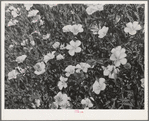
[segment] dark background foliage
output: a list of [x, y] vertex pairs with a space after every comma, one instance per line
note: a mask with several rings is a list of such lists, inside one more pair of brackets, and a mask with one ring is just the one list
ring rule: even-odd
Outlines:
[[[87, 6], [82, 4], [59, 4], [53, 7], [43, 4], [36, 4], [30, 9], [38, 9], [42, 19], [45, 23], [40, 26], [38, 22], [34, 24], [31, 21], [27, 16], [27, 12], [22, 4], [13, 4], [14, 7], [19, 7], [21, 10], [21, 15], [16, 18], [19, 22], [14, 26], [8, 27], [6, 26], [8, 22], [12, 17], [10, 13], [6, 12], [5, 23], [5, 89], [5, 109], [32, 109], [31, 103], [33, 103], [35, 99], [41, 99], [41, 104], [40, 109], [48, 109], [52, 107], [48, 106], [54, 101], [53, 97], [60, 91], [57, 86], [58, 81], [61, 74], [65, 74], [64, 69], [69, 65], [75, 65], [81, 62], [86, 62], [94, 66], [94, 68], [89, 69], [87, 73], [83, 73], [71, 75], [68, 81], [68, 88], [61, 90], [71, 98], [70, 102], [73, 109], [82, 109], [81, 100], [87, 97], [93, 97], [92, 103], [94, 104], [93, 109], [144, 109], [144, 90], [141, 86], [140, 79], [144, 78], [144, 35], [143, 31], [144, 23], [144, 5], [134, 4], [106, 4], [103, 11], [98, 11], [89, 16], [86, 12]], [[38, 62], [43, 59], [43, 55], [55, 50], [52, 48], [52, 44], [57, 41], [65, 45], [71, 41], [69, 40], [78, 40], [82, 42], [81, 46], [82, 50], [81, 53], [75, 54], [73, 57], [69, 55], [67, 50], [56, 49], [57, 53], [65, 54], [65, 59], [58, 61], [55, 59], [50, 60], [47, 64], [46, 71], [44, 74], [38, 76], [34, 74], [33, 66]], [[102, 66], [106, 66], [111, 63], [110, 58], [112, 48], [116, 47], [121, 46], [126, 49], [128, 65], [122, 66], [120, 68], [120, 72], [117, 79], [109, 79], [108, 77], [104, 77]], [[138, 31], [136, 35], [132, 36], [123, 32], [127, 22], [138, 21], [142, 27], [142, 31]], [[107, 34], [104, 38], [99, 38], [90, 31], [91, 25], [101, 23], [101, 26], [106, 26], [110, 28]], [[70, 24], [82, 24], [84, 31], [75, 36], [71, 33], [65, 33], [61, 30], [64, 26]], [[96, 78], [101, 78], [101, 77], [106, 79], [106, 89], [98, 95], [92, 91], [92, 86]], [[18, 75], [17, 79], [8, 80], [7, 74], [17, 66], [24, 68], [28, 66], [29, 67], [25, 75], [22, 74]], [[25, 48], [20, 44], [24, 39], [34, 40], [36, 44], [30, 51], [31, 46], [29, 43]], [[28, 55], [24, 63], [18, 65], [14, 60], [19, 56], [24, 54]], [[43, 40], [41, 35], [47, 34], [50, 33], [50, 39]], [[38, 33], [30, 34], [35, 31], [38, 31], [42, 34], [40, 35], [36, 34]], [[10, 44], [14, 45], [13, 49], [8, 48]]]

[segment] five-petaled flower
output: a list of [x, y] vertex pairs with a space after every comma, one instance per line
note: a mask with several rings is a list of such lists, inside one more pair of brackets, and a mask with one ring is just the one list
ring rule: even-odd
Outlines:
[[68, 77], [72, 74], [74, 74], [75, 70], [75, 66], [70, 65], [65, 69], [66, 73], [65, 75]]
[[88, 68], [92, 68], [91, 67], [88, 63], [85, 63], [81, 62], [81, 63], [76, 65], [76, 70], [77, 68], [76, 72], [79, 73], [80, 73], [81, 70], [86, 73], [87, 73]]
[[94, 4], [92, 4], [88, 6], [86, 10], [86, 11], [88, 14], [89, 15], [90, 15], [97, 11], [102, 11], [103, 9], [104, 4], [96, 4], [98, 5]]
[[83, 32], [83, 29], [81, 24], [75, 24], [77, 25], [73, 25], [70, 30], [74, 35], [78, 35], [76, 34]]
[[32, 17], [36, 16], [39, 11], [37, 10], [31, 10], [30, 12], [29, 10], [28, 17]]
[[12, 70], [12, 71], [8, 73], [8, 77], [9, 81], [11, 79], [16, 79], [18, 74], [19, 74], [18, 71], [14, 70]]
[[58, 83], [58, 86], [61, 91], [62, 89], [67, 87], [67, 83], [65, 82], [69, 79], [67, 78], [66, 78], [62, 76], [61, 75], [60, 80]]
[[47, 62], [55, 57], [55, 54], [53, 54], [57, 51], [52, 51], [52, 53], [50, 52], [46, 55], [44, 57], [44, 62], [47, 63]]
[[68, 94], [63, 94], [60, 92], [54, 97], [55, 101], [55, 104], [58, 105], [62, 108], [68, 108], [66, 107], [70, 106], [69, 101], [70, 99], [71, 98], [66, 95]]
[[124, 30], [125, 32], [130, 34], [131, 35], [135, 35], [137, 30], [141, 30], [142, 27], [139, 25], [137, 21], [135, 21], [132, 23], [130, 22], [125, 25], [128, 26], [124, 28]]
[[86, 109], [93, 107], [93, 105], [90, 99], [88, 98], [83, 99], [81, 100], [81, 104], [85, 106], [85, 110]]
[[26, 10], [30, 10], [30, 8], [34, 5], [32, 4], [24, 4], [24, 8], [25, 6]]
[[73, 41], [70, 41], [70, 46], [69, 43], [66, 47], [66, 49], [70, 50], [68, 51], [71, 56], [74, 56], [75, 53], [77, 53], [81, 52], [81, 48], [79, 46], [81, 45], [81, 41], [77, 40], [75, 41], [71, 40]]
[[98, 35], [99, 38], [104, 38], [102, 37], [106, 36], [107, 33], [109, 28], [104, 26], [103, 25], [102, 30], [101, 28], [98, 32], [99, 37]]
[[16, 62], [20, 63], [24, 63], [23, 62], [26, 58], [28, 56], [25, 55], [21, 55], [23, 56], [20, 56], [16, 58]]
[[77, 24], [73, 25], [67, 25], [62, 28], [63, 30], [63, 32], [71, 32], [75, 35], [77, 35], [79, 33], [83, 32], [83, 29], [81, 24]]
[[115, 66], [117, 67], [121, 65], [122, 63], [123, 65], [127, 63], [127, 59], [125, 57], [127, 56], [125, 52], [126, 51], [123, 47], [122, 49], [121, 46], [117, 46], [119, 47], [114, 48], [111, 50], [112, 54], [110, 58], [110, 60], [114, 61]]
[[72, 25], [67, 25], [62, 28], [63, 32], [70, 32], [72, 27]]
[[38, 62], [34, 67], [35, 71], [33, 72], [38, 75], [43, 74], [45, 71], [45, 66], [44, 62]]
[[117, 74], [119, 71], [119, 69], [112, 65], [108, 65], [107, 67], [102, 66], [103, 70], [104, 70], [103, 75], [105, 76], [109, 76], [109, 78], [114, 79], [115, 79]]
[[106, 88], [105, 79], [104, 78], [99, 78], [101, 79], [96, 80], [93, 85], [93, 91], [97, 94], [98, 94], [102, 91], [100, 90], [104, 90]]

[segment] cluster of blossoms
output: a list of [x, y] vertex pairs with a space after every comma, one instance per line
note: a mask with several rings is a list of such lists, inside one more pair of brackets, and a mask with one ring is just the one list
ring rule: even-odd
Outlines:
[[7, 25], [8, 27], [11, 26], [16, 25], [17, 22], [18, 24], [18, 20], [15, 19], [16, 17], [21, 15], [20, 11], [19, 13], [20, 9], [18, 8], [16, 8], [12, 6], [10, 6], [6, 11], [6, 12], [10, 12], [13, 18], [11, 19], [10, 20]]
[[103, 74], [105, 75], [103, 76], [107, 76], [112, 79], [115, 79], [117, 74], [119, 71], [120, 70], [113, 65], [109, 65], [106, 67], [102, 66], [103, 70], [104, 70]]
[[101, 38], [105, 37], [109, 29], [109, 28], [104, 26], [101, 28], [100, 24], [99, 27], [97, 25], [93, 25], [91, 28], [91, 32], [92, 30], [93, 34], [96, 34], [94, 35], [98, 34], [98, 37]]
[[[41, 16], [39, 15], [37, 15], [39, 11], [37, 10], [30, 10], [33, 6], [33, 4], [24, 4], [25, 9], [28, 11], [28, 16], [26, 17], [32, 18], [32, 21], [30, 22], [35, 23], [39, 21], [40, 21], [40, 25], [43, 25], [43, 21], [41, 20]], [[17, 17], [21, 15], [20, 10], [19, 8], [16, 8], [12, 6], [11, 6], [5, 11], [7, 12], [11, 12], [11, 14], [13, 17], [13, 19], [10, 19], [10, 20], [7, 25], [9, 28], [9, 26], [13, 26], [17, 24], [18, 22], [18, 20], [14, 19]]]
[[[21, 42], [21, 46], [23, 46], [23, 49], [28, 49], [29, 50], [33, 49], [33, 46], [35, 46], [35, 41], [33, 39], [27, 40], [29, 39], [26, 39]], [[31, 45], [31, 47], [30, 47], [26, 45]], [[31, 34], [30, 37], [32, 38]]]
[[[17, 68], [13, 70], [8, 73], [8, 78], [9, 80], [14, 79], [16, 79], [18, 74], [23, 73], [25, 73], [25, 69], [19, 68], [21, 67], [15, 67]], [[23, 56], [18, 56], [15, 61], [18, 63], [24, 63], [22, 62], [26, 59], [27, 55], [21, 55]]]
[[32, 23], [36, 23], [37, 22], [41, 19], [41, 16], [36, 14], [40, 11], [36, 10], [32, 10], [28, 12], [28, 17], [31, 17], [32, 19]]
[[109, 78], [114, 79], [116, 78], [119, 71], [119, 68], [118, 68], [121, 64], [124, 65], [127, 63], [127, 59], [125, 57], [127, 56], [125, 52], [126, 51], [123, 47], [122, 49], [121, 46], [119, 46], [117, 47], [112, 49], [111, 52], [112, 53], [110, 57], [110, 60], [112, 60], [114, 64], [115, 65], [109, 65], [106, 67], [102, 66], [103, 70], [104, 70], [103, 73], [104, 76], [108, 76]]
[[[59, 42], [54, 42], [52, 46], [55, 50], [55, 51], [49, 52], [43, 57], [43, 61], [36, 63], [34, 66], [35, 71], [33, 72], [37, 75], [39, 75], [43, 74], [46, 70], [46, 64], [47, 64], [49, 60], [56, 58], [56, 60], [60, 60], [65, 59], [65, 56], [61, 54], [56, 54], [57, 52], [56, 51], [58, 49], [62, 50], [67, 49], [69, 54], [69, 55], [73, 56], [77, 53], [80, 53], [82, 49], [80, 48], [81, 44], [82, 44], [80, 40], [72, 40], [65, 46], [66, 45]], [[107, 67], [102, 66], [103, 70], [103, 75], [108, 77], [112, 79], [115, 79], [120, 70], [119, 71], [119, 67], [122, 65], [120, 64], [125, 65], [127, 62], [126, 55], [127, 57], [126, 50], [120, 46], [117, 46], [111, 50], [112, 55], [111, 53], [110, 59], [113, 63], [112, 65], [108, 65]], [[67, 88], [67, 85], [68, 79], [72, 74], [77, 73], [81, 73], [81, 71], [85, 73], [89, 70], [87, 69], [92, 68], [90, 64], [83, 62], [81, 62], [76, 65], [77, 66], [69, 65], [65, 68], [65, 74], [66, 78], [62, 76], [60, 76], [59, 80], [60, 80], [57, 84], [57, 85], [60, 91], [64, 88]], [[70, 107], [70, 97], [66, 96], [68, 95], [61, 92], [57, 92], [59, 93], [54, 97], [55, 101], [54, 104], [57, 108], [66, 109]], [[39, 11], [37, 10], [30, 10], [33, 6], [33, 4], [23, 4], [26, 9], [28, 13], [28, 17], [32, 19], [32, 23], [37, 23], [35, 22], [40, 21], [40, 23], [43, 23], [40, 15], [38, 15]], [[110, 28], [105, 26], [101, 27], [99, 23], [99, 25], [93, 25], [90, 30], [92, 31], [94, 35], [98, 35], [98, 38], [104, 38], [106, 35], [109, 29]], [[106, 86], [106, 80], [103, 78], [97, 78], [92, 86], [93, 88], [93, 92], [98, 95], [101, 91], [105, 90]], [[84, 31], [81, 24], [76, 24], [74, 25], [67, 25], [62, 28], [63, 32], [70, 32], [74, 34], [75, 36]], [[130, 22], [126, 24], [127, 27], [123, 28], [125, 32], [130, 34], [131, 35], [135, 35], [137, 31], [141, 29], [141, 27], [138, 23], [138, 22], [134, 21], [133, 23]], [[87, 6], [86, 12], [90, 15], [97, 11], [102, 11], [104, 6], [104, 4], [98, 4], [96, 5], [92, 4]], [[93, 107], [93, 105], [92, 101], [88, 98], [83, 98], [85, 99], [82, 99], [81, 103], [84, 107], [86, 109]], [[9, 80], [14, 78], [16, 79], [19, 72], [15, 69], [8, 73], [8, 78]], [[14, 8], [15, 7], [10, 7], [11, 13], [12, 14], [14, 18], [20, 15], [19, 13], [18, 15], [18, 9]], [[27, 56], [23, 55], [16, 58], [16, 62], [19, 63], [23, 63]], [[14, 19], [11, 19], [8, 24], [8, 26], [10, 26], [15, 25], [18, 21]], [[40, 99], [36, 99], [34, 107], [39, 107], [41, 102]], [[47, 34], [42, 36], [42, 39], [45, 40], [49, 38], [51, 34]], [[28, 39], [22, 41], [20, 45], [24, 46], [28, 43]], [[18, 67], [18, 68], [21, 73], [25, 73], [25, 69], [22, 69]], [[144, 79], [141, 79], [141, 86], [144, 87]], [[35, 45], [35, 41], [30, 41], [30, 43], [33, 47]], [[56, 6], [51, 4], [49, 6], [51, 7]]]
[[78, 64], [75, 66], [70, 65], [65, 68], [65, 70], [66, 74], [65, 74], [68, 78], [72, 73], [73, 75], [76, 71], [76, 73], [80, 73], [80, 71], [84, 71], [82, 72], [87, 73], [88, 68], [91, 68], [91, 66], [87, 63], [80, 62], [82, 63]]

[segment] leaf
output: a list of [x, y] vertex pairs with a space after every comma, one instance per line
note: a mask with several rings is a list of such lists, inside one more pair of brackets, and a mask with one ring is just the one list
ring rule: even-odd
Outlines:
[[95, 66], [97, 62], [96, 60], [92, 59], [88, 60], [87, 61], [87, 62], [90, 66], [91, 64], [91, 67]]
[[125, 102], [122, 104], [126, 106], [134, 107], [133, 104]]

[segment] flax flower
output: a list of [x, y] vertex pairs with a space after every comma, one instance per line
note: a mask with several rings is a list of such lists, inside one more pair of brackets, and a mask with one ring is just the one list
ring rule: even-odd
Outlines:
[[14, 70], [12, 70], [12, 71], [8, 73], [8, 77], [9, 81], [11, 79], [16, 79], [18, 74], [19, 74], [18, 71]]
[[28, 56], [25, 55], [21, 55], [23, 56], [20, 56], [16, 58], [16, 62], [20, 63], [24, 63], [23, 62], [26, 58]]
[[70, 97], [67, 96], [67, 94], [63, 94], [60, 92], [54, 97], [55, 101], [55, 104], [60, 106], [62, 109], [63, 107], [63, 109], [68, 107], [69, 106], [71, 105], [69, 103]]
[[137, 23], [139, 22], [135, 21], [132, 23], [130, 22], [126, 24], [126, 27], [124, 29], [125, 32], [130, 34], [131, 35], [135, 35], [138, 29], [139, 31], [142, 27]]
[[105, 76], [109, 76], [109, 78], [114, 79], [115, 79], [117, 74], [119, 71], [119, 69], [112, 65], [108, 65], [107, 67], [103, 67], [102, 65], [102, 67], [104, 70], [103, 75]]
[[117, 46], [119, 47], [114, 48], [111, 50], [112, 54], [110, 57], [110, 60], [114, 61], [115, 66], [117, 67], [121, 65], [122, 63], [123, 65], [127, 63], [127, 59], [125, 57], [127, 56], [125, 52], [126, 51], [123, 47], [122, 49], [121, 46]]
[[66, 70], [66, 74], [64, 74], [68, 77], [72, 74], [74, 74], [75, 70], [75, 66], [69, 65], [70, 66], [66, 67], [65, 72]]
[[86, 73], [87, 73], [89, 67], [90, 68], [92, 67], [87, 63], [85, 63], [81, 62], [81, 63], [76, 65], [77, 70], [75, 71], [78, 73], [80, 73], [81, 70]]
[[107, 33], [109, 28], [104, 26], [103, 27], [103, 28], [98, 31], [99, 36], [97, 37], [102, 38], [105, 36], [106, 36]]
[[58, 42], [56, 42], [51, 46], [55, 49], [57, 49], [60, 45], [60, 43]]
[[32, 4], [24, 4], [24, 8], [25, 6], [26, 10], [30, 10], [30, 8], [34, 5]]
[[44, 62], [40, 62], [38, 63], [34, 66], [35, 72], [33, 72], [37, 75], [43, 74], [45, 71], [45, 66]]
[[69, 79], [67, 78], [65, 78], [61, 76], [60, 79], [59, 83], [58, 81], [58, 86], [61, 91], [62, 89], [67, 87], [67, 83], [65, 82]]
[[102, 11], [103, 9], [104, 4], [92, 4], [88, 6], [86, 10], [86, 11], [88, 14], [89, 15], [90, 15], [97, 11]]
[[55, 57], [54, 53], [57, 51], [52, 51], [52, 53], [50, 52], [46, 55], [44, 57], [44, 62], [47, 63], [47, 62]]
[[70, 50], [68, 51], [71, 56], [74, 56], [75, 53], [77, 53], [81, 52], [81, 48], [79, 46], [81, 45], [81, 41], [77, 40], [78, 41], [72, 41], [74, 40], [70, 41], [70, 45], [68, 45], [67, 44], [66, 49]]
[[85, 109], [87, 109], [91, 107], [93, 107], [93, 105], [89, 98], [86, 98], [81, 100], [81, 104], [85, 106]]
[[94, 93], [98, 94], [102, 91], [100, 90], [104, 90], [106, 88], [105, 79], [104, 78], [100, 78], [100, 79], [95, 81], [93, 85], [93, 92], [96, 92]]

